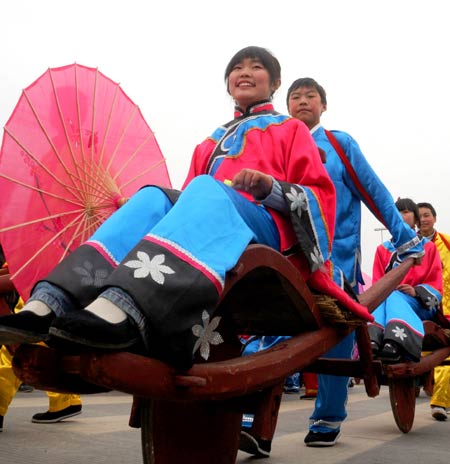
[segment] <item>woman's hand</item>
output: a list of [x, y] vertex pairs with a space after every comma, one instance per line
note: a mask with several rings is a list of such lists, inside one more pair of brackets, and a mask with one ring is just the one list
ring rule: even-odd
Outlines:
[[242, 170], [237, 174], [236, 174], [232, 180], [232, 188], [249, 192], [256, 200], [261, 200], [269, 195], [272, 189], [272, 177], [259, 171], [246, 168]]
[[397, 291], [398, 290], [413, 297], [414, 297], [418, 296], [416, 294], [415, 288], [410, 285], [406, 284], [401, 284], [397, 287]]

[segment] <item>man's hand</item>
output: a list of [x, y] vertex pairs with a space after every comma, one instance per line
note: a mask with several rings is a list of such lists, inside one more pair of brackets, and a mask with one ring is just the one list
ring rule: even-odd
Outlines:
[[404, 293], [413, 297], [414, 297], [418, 296], [416, 294], [415, 288], [408, 284], [400, 284], [396, 289]]
[[256, 200], [261, 200], [268, 196], [272, 189], [272, 184], [273, 182], [271, 177], [259, 171], [246, 168], [242, 170], [237, 174], [236, 174], [232, 180], [232, 188], [249, 192]]

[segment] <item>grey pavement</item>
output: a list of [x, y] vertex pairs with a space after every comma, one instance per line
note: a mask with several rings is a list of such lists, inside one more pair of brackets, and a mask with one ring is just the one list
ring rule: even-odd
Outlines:
[[[423, 391], [416, 402], [416, 413], [413, 428], [407, 435], [398, 430], [391, 411], [387, 387], [382, 387], [381, 394], [376, 398], [368, 398], [362, 384], [349, 389], [348, 418], [343, 425], [341, 438], [336, 446], [329, 448], [308, 448], [303, 443], [313, 402], [299, 399], [298, 395], [284, 395], [277, 430], [270, 458], [258, 461], [239, 451], [237, 463], [242, 464], [260, 462], [266, 464], [332, 464], [374, 464], [386, 462], [432, 464], [448, 463], [450, 455], [450, 419], [446, 422], [437, 422], [430, 415], [428, 398]], [[0, 464], [25, 464], [46, 463], [77, 464], [81, 463], [96, 464], [140, 464], [142, 460], [141, 453], [140, 430], [128, 427], [131, 396], [115, 392], [83, 396], [83, 414], [57, 424], [34, 424], [29, 421], [35, 412], [44, 412], [47, 408], [47, 398], [43, 392], [35, 391], [31, 393], [17, 393], [5, 418], [4, 430], [0, 435]]]

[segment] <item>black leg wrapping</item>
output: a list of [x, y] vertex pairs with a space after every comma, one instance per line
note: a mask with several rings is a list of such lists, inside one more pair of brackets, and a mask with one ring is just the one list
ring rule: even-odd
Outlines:
[[420, 360], [421, 354], [423, 337], [406, 325], [398, 321], [387, 324], [384, 337], [385, 341], [391, 340], [397, 343], [411, 356], [414, 361]]
[[[149, 343], [151, 355], [182, 368], [189, 368], [193, 362], [194, 348], [202, 348], [201, 352], [207, 355], [209, 334], [204, 330], [212, 321], [214, 326], [217, 321], [211, 318], [220, 294], [212, 281], [196, 268], [188, 258], [184, 261], [182, 252], [175, 254], [160, 244], [143, 239], [127, 256], [108, 280], [109, 285], [122, 288], [133, 298], [141, 312], [145, 315], [150, 329], [150, 338]], [[217, 341], [221, 337], [213, 331], [212, 337]]]
[[86, 245], [82, 245], [68, 256], [52, 270], [45, 280], [56, 285], [69, 293], [81, 308], [85, 307], [93, 301], [101, 292], [107, 283], [108, 278], [114, 269], [113, 265], [107, 260], [93, 247]]

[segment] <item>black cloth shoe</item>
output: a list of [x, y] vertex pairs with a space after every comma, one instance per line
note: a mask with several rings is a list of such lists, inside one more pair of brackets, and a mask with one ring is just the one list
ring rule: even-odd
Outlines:
[[373, 355], [378, 355], [380, 350], [379, 344], [376, 342], [372, 340], [371, 343], [371, 347]]
[[383, 360], [385, 360], [393, 362], [399, 361], [401, 358], [401, 349], [399, 345], [394, 342], [385, 342], [382, 349], [379, 354], [379, 358]]
[[340, 430], [328, 432], [325, 433], [323, 432], [317, 432], [309, 431], [303, 442], [309, 447], [329, 447], [335, 445], [340, 435]]
[[239, 450], [245, 452], [254, 456], [258, 458], [264, 458], [269, 457], [271, 449], [271, 441], [259, 439], [252, 436], [249, 431], [241, 430], [240, 439]]
[[86, 310], [71, 312], [59, 317], [55, 318], [49, 330], [50, 337], [50, 344], [53, 345], [52, 338], [60, 338], [85, 347], [110, 350], [125, 350], [138, 345], [140, 341], [140, 335], [137, 328], [128, 318], [123, 322], [116, 324], [107, 321]]
[[53, 412], [38, 413], [32, 416], [31, 422], [36, 423], [55, 423], [74, 416], [81, 414], [82, 405], [73, 405], [59, 411]]
[[3, 430], [3, 428], [4, 416], [0, 415], [0, 432], [4, 431]]
[[55, 318], [55, 314], [52, 312], [45, 316], [39, 316], [30, 311], [22, 311], [16, 314], [0, 317], [0, 344], [17, 344], [34, 343], [48, 340], [49, 336], [48, 332], [51, 324]]

